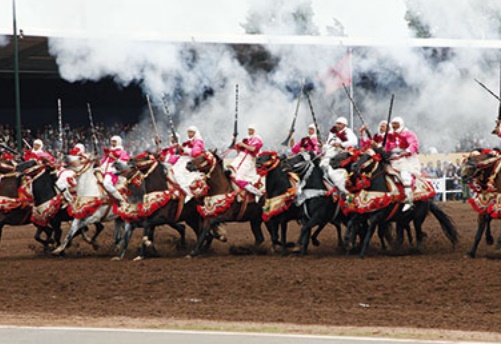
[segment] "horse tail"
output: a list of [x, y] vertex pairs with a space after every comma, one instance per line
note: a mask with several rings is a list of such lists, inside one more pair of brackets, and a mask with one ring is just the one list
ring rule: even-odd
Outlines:
[[442, 230], [448, 239], [453, 245], [453, 248], [457, 244], [459, 237], [457, 230], [451, 218], [434, 202], [430, 202], [430, 208], [429, 208], [431, 212], [440, 224]]

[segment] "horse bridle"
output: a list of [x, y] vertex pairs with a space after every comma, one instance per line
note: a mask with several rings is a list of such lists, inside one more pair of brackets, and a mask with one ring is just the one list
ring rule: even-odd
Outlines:
[[256, 169], [258, 174], [262, 176], [263, 176], [267, 175], [270, 171], [274, 170], [280, 163], [281, 162], [276, 152], [272, 151], [267, 151], [260, 153], [258, 157], [267, 156], [271, 158], [260, 165], [262, 166], [256, 167]]
[[[204, 159], [203, 161], [198, 164], [195, 164], [198, 170], [201, 172], [206, 174], [207, 178], [211, 178], [210, 177], [216, 167], [217, 161], [216, 157], [211, 153], [211, 152], [207, 151], [200, 154]], [[206, 173], [202, 170], [209, 165], [209, 169]], [[195, 160], [196, 159], [191, 160], [194, 162]]]

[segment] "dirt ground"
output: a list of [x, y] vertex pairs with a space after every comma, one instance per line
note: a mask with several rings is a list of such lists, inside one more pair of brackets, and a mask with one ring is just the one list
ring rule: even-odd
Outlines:
[[[280, 257], [271, 253], [251, 256], [236, 256], [229, 253], [229, 246], [252, 243], [248, 224], [227, 224], [229, 243], [216, 242], [209, 253], [199, 258], [186, 258], [187, 251], [176, 250], [177, 234], [167, 226], [157, 229], [156, 244], [160, 257], [141, 261], [133, 261], [142, 231], [136, 230], [125, 261], [112, 261], [111, 224], [99, 239], [101, 246], [96, 252], [78, 237], [65, 257], [53, 257], [43, 252], [33, 238], [34, 226], [4, 227], [0, 249], [0, 324], [44, 326], [111, 326], [161, 328], [192, 328], [273, 331], [280, 329], [296, 332], [351, 334], [390, 334], [398, 336], [425, 329], [435, 337], [501, 340], [501, 282], [501, 254], [482, 240], [476, 260], [465, 258], [465, 253], [472, 243], [476, 225], [476, 215], [467, 203], [451, 202], [439, 205], [453, 218], [461, 236], [459, 244], [454, 251], [438, 226], [438, 222], [431, 217], [425, 221], [425, 230], [428, 234], [421, 255], [409, 249], [402, 255], [382, 253], [375, 237], [367, 259], [345, 255], [336, 248], [337, 241], [333, 227], [328, 227], [320, 236], [321, 246], [311, 248], [309, 256]], [[293, 224], [289, 238], [296, 238], [297, 226]], [[194, 237], [189, 230], [189, 246], [194, 247]], [[499, 235], [498, 224], [494, 222], [494, 236]], [[477, 331], [472, 335], [457, 331]]]

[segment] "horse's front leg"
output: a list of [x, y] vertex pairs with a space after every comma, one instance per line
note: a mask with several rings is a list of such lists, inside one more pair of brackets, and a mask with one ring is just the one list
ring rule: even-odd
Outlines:
[[[119, 252], [117, 256], [112, 259], [114, 260], [121, 260], [124, 258], [126, 250], [127, 250], [130, 239], [133, 231], [136, 227], [134, 224], [126, 222], [125, 224], [124, 233], [123, 237], [121, 241], [121, 247], [119, 248]], [[117, 244], [118, 246], [118, 243], [114, 243]]]
[[469, 251], [468, 250], [467, 255], [471, 258], [475, 258], [478, 245], [481, 239], [485, 229], [487, 220], [487, 215], [485, 215], [479, 214], [477, 218], [477, 230], [475, 236], [473, 245]]

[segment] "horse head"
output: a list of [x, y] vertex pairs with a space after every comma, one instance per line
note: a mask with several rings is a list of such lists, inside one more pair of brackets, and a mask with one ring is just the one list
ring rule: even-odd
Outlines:
[[498, 151], [487, 149], [474, 149], [468, 156], [464, 157], [460, 167], [461, 179], [464, 183], [469, 183], [476, 179], [484, 177], [488, 178], [490, 175], [484, 176], [485, 172], [488, 168], [493, 167], [496, 162], [501, 158]]
[[337, 154], [330, 159], [329, 162], [330, 167], [334, 169], [338, 169], [342, 168], [348, 170], [346, 171], [351, 171], [352, 164], [356, 162], [358, 160], [360, 153], [360, 151], [355, 149], [347, 149], [349, 150], [342, 151]]
[[302, 175], [313, 165], [315, 164], [316, 157], [314, 153], [310, 151], [305, 151], [289, 157], [283, 160], [283, 164], [284, 170]]
[[65, 155], [63, 161], [66, 166], [70, 169], [77, 173], [81, 173], [93, 164], [93, 160], [89, 157], [87, 155], [81, 154], [72, 154], [68, 155]]
[[187, 163], [186, 168], [188, 171], [193, 172], [199, 171], [210, 177], [215, 168], [217, 164], [221, 162], [221, 159], [214, 153], [210, 151], [205, 151], [200, 154]]
[[264, 151], [259, 154], [256, 159], [256, 167], [258, 175], [264, 176], [279, 166], [284, 157], [278, 156], [277, 152], [273, 151]]

